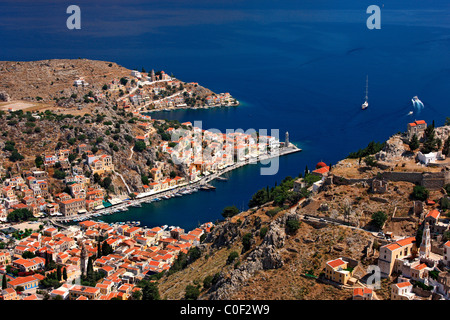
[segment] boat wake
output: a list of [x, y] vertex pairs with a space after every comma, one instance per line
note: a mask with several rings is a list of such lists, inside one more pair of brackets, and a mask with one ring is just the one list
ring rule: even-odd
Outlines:
[[418, 109], [419, 110], [423, 109], [424, 107], [424, 105], [420, 99], [416, 96], [415, 95], [412, 99], [412, 101], [414, 108]]

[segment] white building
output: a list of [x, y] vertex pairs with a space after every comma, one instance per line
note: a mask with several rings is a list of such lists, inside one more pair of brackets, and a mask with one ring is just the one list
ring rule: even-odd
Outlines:
[[427, 165], [430, 163], [433, 163], [437, 161], [438, 160], [445, 160], [445, 156], [444, 154], [443, 156], [441, 151], [437, 152], [431, 152], [427, 154], [423, 154], [423, 153], [419, 151], [417, 156], [419, 161], [424, 164]]
[[74, 86], [87, 86], [90, 84], [88, 83], [83, 79], [85, 78], [80, 78], [74, 81]]
[[132, 70], [131, 72], [131, 76], [139, 78], [141, 78], [141, 74], [140, 72], [136, 70]]
[[410, 300], [414, 299], [415, 294], [412, 292], [413, 286], [409, 281], [404, 281], [406, 282], [395, 283], [397, 284], [392, 284], [391, 289], [391, 299], [394, 300]]

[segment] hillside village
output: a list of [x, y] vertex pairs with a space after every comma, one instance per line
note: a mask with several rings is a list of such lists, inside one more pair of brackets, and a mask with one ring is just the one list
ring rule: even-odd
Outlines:
[[2, 300], [40, 300], [45, 299], [96, 300], [116, 300], [141, 299], [145, 293], [145, 286], [155, 275], [168, 270], [179, 255], [194, 256], [196, 247], [200, 242], [202, 236], [211, 230], [213, 223], [207, 223], [187, 233], [182, 229], [168, 226], [147, 228], [123, 224], [110, 225], [102, 222], [86, 221], [64, 229], [41, 225], [41, 229], [18, 241], [9, 239], [8, 248], [1, 252]]
[[[8, 214], [14, 210], [25, 209], [31, 212], [34, 219], [49, 216], [62, 216], [72, 218], [84, 213], [92, 213], [107, 206], [120, 204], [144, 194], [152, 194], [199, 181], [201, 177], [233, 164], [235, 159], [243, 160], [258, 155], [260, 151], [276, 147], [274, 137], [261, 137], [259, 146], [251, 135], [238, 133], [228, 136], [217, 135], [187, 123], [181, 124], [177, 121], [154, 120], [144, 112], [157, 108], [178, 106], [186, 97], [189, 107], [222, 106], [236, 103], [228, 93], [217, 95], [195, 83], [187, 84], [167, 75], [164, 71], [144, 73], [133, 70], [126, 76], [125, 70], [116, 64], [84, 60], [68, 62], [56, 60], [25, 63], [10, 63], [0, 70], [6, 74], [3, 81], [3, 87], [12, 90], [10, 94], [2, 95], [8, 100], [19, 97], [26, 101], [34, 98], [24, 97], [20, 85], [11, 89], [7, 76], [12, 71], [18, 73], [20, 68], [57, 68], [48, 70], [64, 78], [66, 85], [71, 84], [71, 88], [57, 91], [66, 97], [43, 96], [40, 100], [47, 102], [52, 98], [57, 105], [46, 109], [20, 108], [17, 103], [0, 104], [0, 125], [3, 133], [0, 142], [0, 177], [2, 181], [2, 199], [0, 203], [0, 220], [6, 221]], [[91, 71], [96, 69], [106, 73], [104, 77], [112, 75], [109, 69], [120, 69], [112, 73], [121, 75], [120, 79], [115, 78], [103, 86], [98, 85], [99, 75]], [[69, 80], [83, 69], [89, 76]], [[182, 94], [180, 102], [173, 96]], [[50, 84], [59, 88], [64, 84]], [[203, 158], [207, 151], [211, 156]], [[171, 138], [177, 133], [177, 140]], [[195, 135], [196, 141], [189, 140]], [[192, 145], [193, 151], [186, 150]], [[79, 98], [84, 93], [84, 100]], [[250, 148], [245, 147], [251, 142]]]
[[[100, 250], [102, 241], [108, 245], [113, 255], [120, 243], [143, 253], [132, 261], [148, 260], [134, 276], [140, 275], [129, 283], [134, 284], [148, 276], [168, 270], [181, 252], [187, 256], [191, 247], [199, 244], [200, 236], [212, 226], [211, 222], [186, 234], [177, 227], [154, 228], [150, 230], [136, 226], [110, 225], [100, 222], [92, 222], [90, 218], [112, 213], [109, 208], [120, 206], [124, 210], [138, 198], [168, 194], [164, 191], [185, 190], [203, 178], [226, 168], [247, 163], [250, 159], [269, 154], [282, 144], [274, 137], [244, 133], [218, 134], [184, 123], [152, 119], [146, 112], [160, 108], [185, 107], [211, 107], [238, 104], [228, 93], [217, 95], [195, 83], [184, 83], [162, 72], [141, 73], [134, 70], [125, 75], [126, 69], [111, 63], [106, 66], [99, 62], [89, 61], [75, 61], [69, 66], [63, 61], [50, 60], [40, 63], [11, 63], [1, 68], [1, 72], [18, 72], [28, 65], [27, 78], [42, 68], [49, 68], [48, 72], [58, 73], [57, 83], [45, 84], [40, 76], [36, 88], [57, 86], [58, 90], [43, 90], [38, 98], [25, 96], [20, 84], [11, 88], [6, 75], [1, 85], [9, 91], [1, 94], [5, 103], [0, 103], [0, 125], [2, 132], [0, 143], [0, 176], [1, 180], [0, 219], [4, 224], [2, 231], [2, 272], [5, 276], [3, 299], [59, 298], [59, 294], [51, 294], [49, 288], [67, 291], [62, 297], [67, 298], [70, 289], [85, 276], [89, 258], [100, 258], [100, 251], [93, 257], [93, 249]], [[89, 287], [86, 292], [95, 292], [95, 296], [86, 294], [82, 298], [117, 298], [117, 293], [123, 300], [131, 296], [130, 290], [124, 296], [120, 290], [111, 295], [109, 282], [106, 296]], [[108, 262], [106, 278], [112, 268], [121, 274], [128, 271], [120, 267], [128, 257], [128, 253], [120, 258], [104, 259]], [[120, 69], [106, 75], [120, 74], [120, 78], [114, 78], [102, 87], [98, 83], [100, 75], [92, 70], [104, 72], [105, 68]], [[103, 264], [96, 260], [89, 274], [102, 271]], [[73, 78], [81, 70], [89, 70], [90, 76]], [[68, 275], [64, 282], [60, 276], [55, 279], [55, 270]], [[70, 221], [81, 222], [78, 227], [61, 225]]]
[[[224, 247], [234, 248], [243, 234], [234, 228], [240, 224], [244, 229], [262, 220], [267, 227], [266, 235], [242, 252], [234, 269], [228, 262], [215, 273], [214, 282], [200, 296], [209, 299], [237, 297], [246, 299], [244, 282], [250, 280], [257, 289], [258, 279], [255, 270], [284, 272], [290, 262], [283, 250], [289, 244], [293, 253], [312, 245], [321, 248], [317, 239], [310, 238], [316, 228], [322, 229], [323, 240], [338, 230], [345, 233], [346, 228], [361, 234], [358, 245], [352, 249], [345, 244], [351, 237], [347, 235], [331, 242], [331, 247], [321, 259], [304, 265], [299, 271], [309, 285], [338, 288], [332, 296], [357, 300], [387, 299], [406, 300], [448, 299], [449, 225], [446, 215], [450, 178], [447, 165], [449, 127], [423, 126], [418, 145], [412, 144], [414, 123], [410, 123], [405, 133], [391, 137], [386, 143], [366, 154], [367, 149], [361, 150], [357, 157], [349, 157], [332, 166], [319, 162], [315, 169], [296, 179], [286, 180], [280, 187], [287, 185], [291, 193], [300, 195], [289, 207], [263, 203], [216, 226], [212, 232], [213, 223], [208, 223], [188, 233], [175, 227], [145, 228], [120, 224], [112, 225], [88, 220], [64, 229], [41, 225], [40, 230], [20, 232], [3, 238], [6, 247], [2, 251], [3, 274], [7, 278], [2, 299], [140, 299], [142, 294], [133, 292], [144, 290], [150, 281], [155, 281], [164, 290], [174, 276], [165, 274], [178, 260], [180, 252], [185, 256], [198, 256], [187, 263], [195, 266], [201, 255], [211, 256], [203, 264], [205, 270]], [[39, 212], [41, 201], [45, 208], [78, 216], [80, 208], [76, 203], [86, 195], [85, 203], [92, 199], [105, 199], [105, 190], [98, 187], [86, 190], [76, 185], [86, 183], [86, 177], [66, 177], [71, 192], [55, 195], [55, 202], [48, 201], [45, 187], [46, 171], [30, 170], [18, 176], [5, 179], [3, 189], [5, 210], [20, 221], [21, 209], [32, 209]], [[100, 176], [114, 167], [107, 155], [93, 156], [88, 154], [86, 160]], [[368, 266], [378, 266], [380, 273], [381, 287], [373, 287], [369, 281]], [[185, 122], [178, 144], [183, 145], [182, 139], [203, 131]], [[427, 139], [431, 137], [445, 140], [426, 154]], [[227, 282], [240, 274], [247, 274], [242, 283]], [[153, 170], [152, 180], [165, 181], [158, 170]], [[258, 254], [265, 264], [250, 267]], [[175, 152], [168, 144], [163, 143], [158, 147]], [[175, 276], [180, 277], [190, 268], [182, 268]], [[59, 157], [66, 157], [72, 153], [61, 151]], [[57, 284], [51, 272], [60, 274]], [[262, 212], [261, 218], [254, 219], [255, 212]], [[22, 199], [19, 204], [13, 204], [14, 197]], [[293, 225], [288, 221], [299, 221], [300, 227]], [[106, 248], [105, 255], [100, 254], [104, 243]], [[88, 268], [92, 283], [86, 280]], [[52, 165], [55, 159], [43, 158]], [[34, 198], [38, 185], [41, 193]], [[302, 230], [303, 239], [296, 238], [300, 235], [298, 230]], [[212, 170], [204, 162], [205, 170]]]
[[[305, 299], [394, 300], [449, 300], [448, 281], [450, 235], [448, 214], [450, 185], [448, 166], [449, 126], [435, 127], [422, 121], [407, 124], [405, 133], [394, 135], [384, 144], [370, 143], [368, 147], [333, 165], [318, 162], [314, 170], [306, 170], [298, 179], [287, 177], [278, 187], [261, 189], [253, 197], [249, 210], [240, 213], [219, 224], [201, 245], [208, 260], [195, 262], [191, 265], [195, 272], [187, 269], [170, 278], [163, 277], [159, 286], [167, 290], [171, 299], [181, 299], [186, 286], [200, 283], [199, 299]], [[300, 200], [292, 203], [292, 193], [300, 194]], [[206, 286], [206, 280], [214, 275], [213, 284]], [[418, 145], [413, 143], [415, 134], [420, 136]], [[422, 132], [412, 131], [419, 123]], [[434, 160], [425, 163], [423, 155]], [[204, 280], [203, 290], [200, 284]], [[430, 144], [435, 146], [428, 150]]]
[[[287, 177], [278, 187], [260, 189], [249, 202], [249, 211], [224, 214], [225, 221], [213, 225], [210, 221], [187, 233], [178, 227], [140, 227], [136, 224], [109, 224], [92, 220], [114, 207], [131, 205], [146, 197], [152, 200], [198, 189], [202, 181], [213, 175], [290, 147], [288, 134], [284, 143], [272, 136], [237, 132], [220, 134], [197, 127], [188, 122], [154, 120], [147, 112], [165, 109], [231, 106], [237, 103], [228, 93], [215, 94], [195, 83], [184, 83], [163, 72], [139, 72], [102, 62], [100, 70], [110, 72], [98, 74], [90, 61], [75, 61], [70, 67], [64, 63], [58, 65], [59, 83], [36, 85], [44, 94], [38, 98], [25, 95], [27, 91], [7, 80], [3, 82], [0, 107], [0, 176], [1, 180], [0, 219], [4, 224], [0, 232], [2, 300], [69, 299], [75, 300], [150, 299], [159, 296], [158, 287], [165, 298], [180, 299], [189, 287], [199, 291], [193, 296], [203, 299], [253, 299], [259, 296], [295, 299], [318, 298], [368, 300], [384, 299], [403, 300], [449, 300], [450, 236], [448, 214], [450, 207], [450, 122], [440, 128], [419, 119], [406, 125], [406, 131], [393, 136], [383, 144], [373, 143], [333, 165], [322, 162], [295, 178]], [[377, 267], [380, 287], [374, 287], [369, 267]], [[1, 73], [24, 68], [18, 63], [1, 67]], [[84, 76], [78, 72], [80, 64], [91, 71]], [[46, 87], [58, 86], [57, 90], [44, 91]], [[51, 61], [43, 63], [55, 72]], [[285, 286], [267, 284], [288, 281]]]
[[[374, 150], [368, 154], [361, 153], [342, 161], [331, 167], [322, 162], [318, 164], [312, 174], [322, 177], [311, 186], [312, 196], [304, 201], [295, 211], [305, 219], [317, 219], [323, 223], [349, 226], [356, 230], [365, 230], [372, 233], [373, 237], [364, 249], [364, 266], [375, 265], [379, 268], [379, 276], [390, 283], [390, 295], [384, 297], [394, 300], [449, 300], [449, 258], [450, 238], [448, 212], [449, 207], [450, 178], [449, 163], [450, 127], [446, 126], [438, 128], [421, 120], [407, 124], [406, 132], [391, 137], [381, 150]], [[335, 259], [327, 261], [323, 273], [323, 279], [341, 287], [353, 289], [353, 300], [366, 300], [379, 299], [373, 286], [367, 282], [371, 275], [361, 268], [361, 261], [337, 255]], [[304, 178], [294, 181], [294, 189], [304, 185]]]

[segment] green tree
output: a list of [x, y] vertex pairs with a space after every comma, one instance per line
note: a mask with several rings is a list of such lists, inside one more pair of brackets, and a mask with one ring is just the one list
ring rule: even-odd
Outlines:
[[388, 217], [383, 211], [378, 211], [372, 214], [372, 223], [379, 229], [381, 229]]
[[112, 247], [105, 241], [104, 241], [102, 245], [102, 256], [106, 256], [113, 253], [114, 251]]
[[185, 289], [185, 300], [197, 300], [200, 294], [200, 291], [199, 286], [188, 285]]
[[234, 206], [228, 206], [223, 209], [222, 214], [223, 217], [226, 218], [232, 217], [236, 215], [240, 212], [238, 208], [237, 207], [233, 205]]
[[252, 197], [248, 204], [249, 208], [258, 207], [268, 202], [270, 199], [268, 187], [267, 188], [261, 189], [256, 192]]
[[37, 168], [40, 168], [44, 163], [43, 158], [39, 155], [37, 156], [36, 156], [35, 160], [35, 164]]
[[365, 162], [367, 166], [371, 167], [375, 166], [377, 162], [373, 156], [367, 156], [364, 158], [364, 162]]
[[445, 210], [450, 209], [450, 200], [447, 196], [443, 196], [445, 197], [442, 197], [440, 201], [440, 205], [441, 209]]
[[97, 250], [97, 258], [100, 258], [102, 255], [101, 237], [99, 236], [98, 235]]
[[99, 174], [97, 173], [95, 173], [93, 177], [94, 177], [94, 183], [98, 183], [99, 184], [101, 180], [101, 178]]
[[62, 280], [62, 270], [61, 265], [58, 265], [57, 268], [57, 280], [60, 281]]
[[16, 209], [7, 215], [7, 221], [10, 222], [15, 222], [26, 221], [33, 217], [33, 216], [32, 212], [27, 209]]
[[199, 248], [197, 247], [192, 247], [188, 252], [189, 263], [191, 263], [195, 261], [201, 257], [201, 252]]
[[298, 220], [294, 219], [291, 219], [287, 221], [286, 224], [287, 231], [291, 233], [295, 233], [300, 227], [300, 222]]
[[144, 175], [141, 175], [141, 181], [144, 185], [148, 185], [150, 182], [148, 176]]
[[156, 283], [152, 282], [147, 282], [143, 288], [142, 300], [160, 300], [160, 296], [158, 287]]
[[249, 250], [251, 246], [252, 242], [253, 236], [251, 233], [247, 233], [243, 236], [242, 240], [243, 248], [243, 252], [245, 252]]
[[411, 195], [413, 199], [423, 201], [427, 200], [429, 196], [429, 190], [428, 190], [424, 187], [419, 185], [415, 185], [417, 186], [414, 186], [413, 191]]
[[100, 184], [104, 189], [108, 189], [110, 186], [112, 182], [112, 179], [108, 176], [109, 177], [105, 177]]
[[136, 290], [135, 292], [134, 290], [131, 296], [131, 299], [134, 300], [142, 300], [143, 294], [141, 290]]
[[264, 238], [267, 233], [268, 229], [267, 227], [262, 227], [260, 230], [260, 238]]
[[239, 256], [239, 253], [235, 251], [232, 251], [228, 256], [226, 263], [229, 264], [233, 263]]
[[141, 152], [145, 150], [146, 149], [146, 145], [145, 142], [138, 140], [136, 140], [135, 143], [133, 150], [136, 152]]
[[409, 148], [410, 146], [411, 151], [418, 149], [420, 145], [418, 138], [416, 134], [414, 134], [411, 139], [409, 143]]
[[6, 274], [4, 274], [2, 278], [2, 290], [7, 288], [7, 281]]
[[64, 179], [66, 177], [66, 173], [63, 171], [56, 169], [54, 172], [53, 177], [60, 180]]
[[26, 259], [31, 259], [35, 257], [35, 254], [33, 252], [29, 251], [25, 251], [22, 255], [23, 258]]
[[20, 161], [24, 159], [24, 155], [23, 157], [17, 150], [13, 150], [13, 151], [10, 157], [9, 156], [9, 160], [13, 162]]
[[205, 277], [203, 281], [203, 288], [206, 290], [210, 288], [211, 288], [212, 284], [212, 282], [214, 278], [212, 275], [208, 275], [210, 276]]

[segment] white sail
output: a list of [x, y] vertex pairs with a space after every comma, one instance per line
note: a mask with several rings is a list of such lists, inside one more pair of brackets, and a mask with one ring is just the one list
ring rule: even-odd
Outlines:
[[363, 110], [367, 108], [368, 106], [368, 76], [367, 74], [366, 81], [366, 86], [365, 97], [365, 101], [362, 105], [361, 107]]

